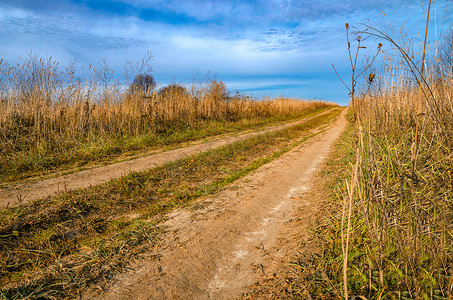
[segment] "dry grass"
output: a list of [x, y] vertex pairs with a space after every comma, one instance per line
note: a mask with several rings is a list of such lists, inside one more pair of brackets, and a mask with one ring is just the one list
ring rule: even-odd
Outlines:
[[104, 64], [97, 68], [91, 68], [83, 80], [74, 76], [77, 72], [74, 65], [64, 69], [51, 59], [45, 60], [31, 54], [25, 61], [16, 65], [9, 65], [4, 61], [0, 61], [0, 150], [0, 173], [3, 180], [13, 180], [66, 165], [77, 165], [100, 160], [105, 157], [116, 155], [133, 150], [142, 149], [185, 140], [196, 139], [207, 135], [221, 133], [231, 127], [245, 128], [258, 124], [297, 117], [308, 111], [327, 106], [327, 104], [319, 101], [301, 101], [286, 99], [255, 100], [237, 96], [231, 96], [223, 82], [214, 80], [194, 84], [188, 89], [180, 87], [163, 89], [159, 92], [145, 92], [139, 89], [124, 89], [131, 83], [115, 81], [113, 72]]
[[[359, 294], [371, 298], [426, 298], [452, 298], [453, 238], [453, 87], [450, 64], [449, 69], [442, 69], [444, 65], [437, 57], [425, 63], [426, 39], [421, 48], [421, 60], [418, 64], [413, 58], [418, 55], [401, 46], [387, 35], [369, 27], [362, 33], [382, 39], [396, 48], [398, 53], [382, 58], [385, 65], [377, 75], [382, 80], [373, 86], [370, 79], [365, 97], [353, 99], [354, 114], [358, 117], [355, 123], [355, 167], [357, 172], [343, 190], [343, 197], [350, 198], [352, 202], [348, 212], [353, 214], [348, 220], [352, 225], [345, 228], [351, 234], [350, 249], [346, 254], [348, 258], [347, 283], [352, 294]], [[399, 57], [401, 62], [389, 61]]]
[[348, 254], [353, 261], [349, 269], [349, 284], [355, 293], [359, 292], [369, 296], [378, 294], [398, 298], [402, 296], [412, 298], [452, 297], [452, 279], [453, 245], [452, 241], [453, 223], [453, 128], [452, 85], [448, 82], [436, 80], [431, 98], [423, 98], [422, 107], [423, 115], [417, 114], [418, 89], [410, 87], [403, 87], [397, 92], [384, 92], [376, 96], [368, 96], [357, 105], [358, 113], [362, 121], [356, 124], [358, 146], [355, 154], [359, 159], [357, 181], [359, 185], [354, 192], [354, 215], [357, 227], [353, 229], [353, 247]]

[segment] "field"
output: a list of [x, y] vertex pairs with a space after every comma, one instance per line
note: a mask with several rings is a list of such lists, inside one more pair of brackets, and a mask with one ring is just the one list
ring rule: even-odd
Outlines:
[[[150, 75], [132, 71], [120, 82], [105, 63], [80, 74], [75, 65], [64, 68], [51, 59], [44, 59], [31, 54], [19, 64], [0, 63], [0, 195], [15, 195], [14, 203], [0, 200], [0, 297], [5, 299], [128, 298], [358, 299], [453, 299], [453, 29], [447, 32], [444, 42], [431, 45], [425, 40], [417, 52], [412, 42], [402, 44], [386, 33], [367, 25], [353, 32], [346, 23], [347, 44], [352, 76], [350, 84], [342, 80], [350, 93], [350, 105], [347, 109], [330, 102], [283, 98], [257, 99], [229, 91], [222, 81], [212, 79], [185, 85], [175, 83], [158, 88]], [[54, 189], [38, 196], [31, 194], [50, 186], [53, 181]], [[79, 182], [69, 185], [63, 182], [78, 177]], [[131, 164], [144, 164], [133, 170]]]
[[[195, 83], [187, 88], [177, 84], [167, 86], [150, 93], [142, 89], [126, 88], [113, 78], [105, 79], [107, 69], [94, 70], [85, 76], [91, 79], [82, 80], [74, 77], [74, 65], [63, 69], [57, 62], [30, 55], [22, 64], [10, 66], [6, 61], [0, 61], [0, 69], [2, 73], [0, 101], [0, 149], [0, 180], [6, 182], [111, 160], [121, 155], [129, 156], [140, 153], [224, 133], [262, 127], [271, 123], [297, 119], [311, 111], [330, 106], [320, 101], [300, 101], [288, 99], [247, 99], [238, 94], [231, 96], [222, 82], [214, 80]], [[131, 87], [133, 82], [125, 85]]]

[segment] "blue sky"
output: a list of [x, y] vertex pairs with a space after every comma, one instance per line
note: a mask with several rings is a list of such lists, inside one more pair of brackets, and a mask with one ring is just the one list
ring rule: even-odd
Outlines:
[[[178, 1], [170, 0], [59, 0], [0, 0], [0, 58], [13, 63], [30, 50], [44, 57], [52, 57], [63, 64], [76, 60], [79, 66], [95, 65], [102, 57], [119, 75], [127, 60], [137, 61], [142, 58], [148, 50], [154, 56], [151, 62], [155, 79], [160, 84], [175, 82], [187, 83], [210, 72], [218, 79], [224, 81], [230, 90], [250, 93], [255, 96], [282, 96], [306, 98], [318, 98], [347, 104], [347, 92], [336, 76], [331, 65], [334, 64], [342, 75], [349, 79], [349, 72], [344, 25], [346, 21], [353, 26], [365, 23], [387, 30], [399, 30], [403, 25], [411, 36], [418, 38], [424, 30], [428, 0], [354, 0], [348, 1], [314, 0], [255, 0], [251, 1], [197, 0]], [[451, 0], [438, 0], [432, 7], [430, 37], [439, 36], [442, 28], [447, 28], [453, 21], [453, 4]]]

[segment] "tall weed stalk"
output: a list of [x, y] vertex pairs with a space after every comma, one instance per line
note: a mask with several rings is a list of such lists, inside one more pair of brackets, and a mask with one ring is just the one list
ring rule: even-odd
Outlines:
[[[389, 35], [371, 26], [356, 33], [367, 38], [373, 37], [392, 47], [394, 51], [388, 51], [381, 58], [382, 65], [378, 69], [379, 73], [365, 76], [365, 87], [358, 91], [359, 97], [352, 97], [350, 106], [354, 114], [356, 168], [359, 172], [345, 188], [354, 201], [348, 208], [353, 212], [346, 226], [350, 235], [347, 240], [349, 249], [344, 255], [346, 267], [343, 283], [344, 297], [355, 295], [375, 299], [451, 299], [453, 291], [453, 116], [453, 83], [451, 75], [452, 65], [439, 60], [437, 56], [426, 53], [431, 59], [425, 62], [426, 39], [423, 48], [421, 61], [416, 61], [417, 54], [412, 51], [412, 47], [405, 47]], [[451, 69], [440, 69], [446, 66]]]

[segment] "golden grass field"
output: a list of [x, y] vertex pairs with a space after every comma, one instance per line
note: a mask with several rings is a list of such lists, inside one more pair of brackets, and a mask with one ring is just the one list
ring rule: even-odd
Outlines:
[[63, 68], [56, 62], [31, 55], [21, 64], [11, 66], [5, 61], [0, 61], [0, 69], [3, 75], [0, 99], [0, 161], [1, 179], [9, 181], [24, 178], [50, 170], [68, 166], [75, 167], [124, 153], [149, 148], [155, 148], [190, 140], [200, 139], [206, 136], [255, 127], [263, 126], [272, 122], [294, 119], [309, 111], [332, 105], [319, 101], [303, 101], [291, 99], [252, 99], [238, 94], [231, 96], [223, 82], [215, 80], [195, 83], [187, 88], [177, 84], [173, 84], [156, 91], [126, 88], [132, 84], [120, 83], [113, 79], [105, 80], [107, 69], [95, 70], [86, 76], [91, 79], [82, 80], [75, 78], [73, 67]]

